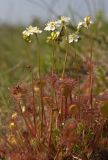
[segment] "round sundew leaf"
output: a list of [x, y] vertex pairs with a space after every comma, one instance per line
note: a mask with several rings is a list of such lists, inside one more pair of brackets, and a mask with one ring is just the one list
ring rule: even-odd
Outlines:
[[78, 106], [73, 104], [73, 106], [72, 104], [69, 108], [69, 112], [70, 112], [72, 116], [76, 116], [79, 112], [79, 107]]

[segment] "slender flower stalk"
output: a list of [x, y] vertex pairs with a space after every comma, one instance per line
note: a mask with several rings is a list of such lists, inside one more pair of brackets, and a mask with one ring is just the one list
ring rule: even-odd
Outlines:
[[66, 46], [66, 50], [64, 62], [62, 74], [61, 78], [62, 76], [62, 80], [64, 77], [66, 66], [67, 60], [69, 49], [69, 42], [68, 44], [69, 39], [67, 31], [66, 30], [67, 35], [66, 33], [67, 37]]
[[51, 32], [50, 36], [47, 37], [47, 42], [49, 43], [50, 41], [52, 48], [52, 73], [53, 73], [55, 68], [54, 67], [55, 63], [54, 65], [55, 61], [55, 47], [56, 41], [60, 33], [59, 31], [54, 31], [52, 32]]
[[33, 94], [32, 92], [33, 96], [33, 118], [34, 124], [35, 136], [36, 134], [36, 112], [35, 99], [34, 86], [34, 77], [32, 72], [32, 90]]
[[52, 75], [54, 71], [55, 61], [55, 42], [52, 42]]
[[93, 56], [92, 58], [93, 54], [93, 50], [92, 46], [93, 47], [91, 42], [91, 46], [90, 57], [90, 105], [92, 109], [93, 103], [93, 94], [92, 96], [93, 88], [93, 67], [92, 60]]
[[[40, 80], [41, 72], [41, 58], [39, 50], [38, 52], [38, 77]], [[40, 46], [39, 39], [36, 33], [36, 37], [38, 46]]]
[[[40, 132], [42, 138], [43, 132], [44, 118], [44, 110], [43, 99], [42, 86], [41, 72], [41, 65], [40, 67], [41, 63], [41, 59], [39, 51], [38, 53], [38, 73], [39, 79], [40, 85], [39, 83], [40, 87], [39, 85], [40, 89], [40, 93], [39, 91], [40, 95], [40, 99], [41, 113], [40, 111], [41, 116], [40, 114], [41, 120], [41, 134]], [[40, 46], [39, 40], [37, 36], [36, 35], [38, 45]]]

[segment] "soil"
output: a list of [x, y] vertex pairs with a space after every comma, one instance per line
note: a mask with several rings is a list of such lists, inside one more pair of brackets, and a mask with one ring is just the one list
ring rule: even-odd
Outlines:
[[[106, 149], [102, 149], [104, 150], [98, 150], [93, 153], [88, 160], [108, 160], [108, 150]], [[64, 160], [72, 160], [74, 159], [70, 156], [67, 156], [62, 159]]]
[[108, 150], [105, 149], [97, 151], [91, 155], [90, 160], [108, 160]]

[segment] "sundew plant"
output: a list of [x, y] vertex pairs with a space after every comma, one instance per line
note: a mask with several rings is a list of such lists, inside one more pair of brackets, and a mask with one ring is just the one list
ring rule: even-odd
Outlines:
[[[10, 91], [14, 106], [15, 106], [11, 116], [7, 125], [6, 134], [2, 137], [1, 141], [0, 150], [0, 158], [6, 160], [94, 160], [100, 158], [100, 151], [103, 155], [103, 160], [106, 156], [106, 149], [108, 146], [108, 126], [108, 92], [106, 91], [95, 95], [94, 90], [95, 85], [94, 66], [92, 56], [93, 58], [93, 50], [90, 42], [90, 53], [88, 53], [88, 58], [86, 62], [87, 73], [84, 78], [80, 80], [79, 75], [74, 78], [66, 74], [66, 68], [68, 59], [68, 55], [75, 43], [80, 43], [82, 36], [82, 31], [85, 29], [89, 29], [93, 23], [90, 16], [85, 17], [83, 21], [79, 22], [74, 32], [72, 32], [70, 28], [70, 24], [71, 18], [62, 16], [58, 20], [52, 21], [47, 23], [43, 31], [36, 26], [36, 27], [29, 26], [26, 30], [22, 32], [24, 40], [28, 43], [32, 43], [33, 40], [35, 40], [38, 45], [41, 46], [40, 37], [43, 32], [47, 32], [47, 36], [46, 41], [52, 47], [51, 64], [50, 72], [44, 75], [42, 74], [41, 59], [41, 54], [38, 49], [38, 64], [36, 64], [38, 69], [37, 73], [33, 72], [31, 67], [28, 68], [30, 72], [32, 80], [30, 83], [22, 83], [12, 87]], [[65, 52], [62, 70], [60, 73], [56, 73], [55, 60], [57, 59], [56, 50], [62, 42], [65, 47]]]

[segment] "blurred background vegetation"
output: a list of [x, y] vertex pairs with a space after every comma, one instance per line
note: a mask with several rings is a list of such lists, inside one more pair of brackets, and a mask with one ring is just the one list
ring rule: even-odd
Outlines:
[[[74, 66], [75, 59], [74, 58], [74, 53], [77, 53], [78, 58], [76, 63], [79, 70], [79, 74], [84, 71], [84, 67], [81, 62], [84, 60], [84, 56], [87, 57], [90, 47], [91, 42], [93, 42], [93, 53], [95, 69], [94, 73], [95, 72], [97, 76], [97, 84], [98, 88], [96, 88], [96, 93], [106, 90], [108, 86], [108, 27], [107, 14], [105, 8], [108, 8], [108, 3], [104, 3], [105, 1], [100, 0], [96, 1], [94, 0], [90, 1], [86, 0], [79, 4], [79, 9], [75, 9], [72, 4], [74, 4], [72, 0], [68, 1], [65, 9], [61, 8], [61, 12], [59, 14], [60, 8], [56, 10], [56, 6], [61, 5], [62, 7], [65, 6], [66, 0], [62, 1], [56, 0], [51, 1], [45, 0], [38, 1], [34, 0], [28, 0], [28, 5], [32, 5], [33, 8], [38, 8], [38, 12], [44, 10], [47, 12], [46, 17], [43, 18], [38, 15], [42, 13], [36, 13], [35, 18], [33, 18], [34, 16], [30, 19], [26, 21], [20, 23], [16, 21], [9, 23], [9, 19], [8, 15], [6, 21], [1, 21], [0, 26], [0, 111], [8, 112], [8, 108], [11, 108], [9, 89], [12, 86], [23, 81], [29, 81], [31, 74], [27, 70], [27, 66], [31, 65], [34, 71], [38, 70], [37, 69], [37, 51], [39, 50], [42, 56], [41, 57], [43, 74], [50, 70], [51, 62], [51, 54], [52, 50], [51, 46], [45, 43], [46, 39], [46, 32], [40, 36], [40, 46], [38, 46], [34, 40], [29, 46], [22, 38], [22, 32], [28, 24], [40, 26], [41, 28], [45, 27], [42, 25], [49, 19], [57, 17], [61, 15], [70, 16], [72, 24], [70, 27], [72, 31], [79, 20], [83, 19], [84, 16], [91, 15], [95, 23], [89, 32], [85, 30], [82, 34], [82, 41], [77, 45], [71, 48], [71, 52], [69, 55], [69, 59], [67, 69], [67, 73], [74, 77], [73, 71], [76, 66]], [[61, 71], [63, 62], [65, 49], [63, 43], [60, 46], [56, 48], [56, 54], [57, 60], [56, 65], [58, 74]], [[4, 0], [1, 0], [1, 5]], [[27, 12], [25, 9], [23, 12]], [[20, 7], [19, 10], [20, 13]]]

